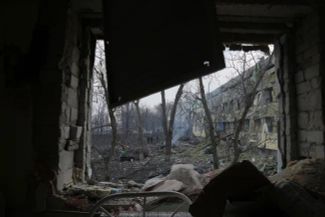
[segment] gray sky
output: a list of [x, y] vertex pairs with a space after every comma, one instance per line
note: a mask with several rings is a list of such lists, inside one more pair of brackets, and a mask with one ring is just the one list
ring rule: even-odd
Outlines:
[[[203, 77], [204, 84], [206, 93], [210, 92], [227, 82], [232, 78], [233, 78], [239, 74], [234, 68], [240, 71], [248, 70], [241, 67], [243, 64], [242, 60], [244, 52], [242, 51], [230, 51], [226, 50], [224, 53], [226, 68], [224, 69]], [[161, 97], [159, 92], [146, 97], [141, 99], [141, 103], [149, 107], [153, 107], [156, 105], [161, 103]], [[258, 62], [261, 57], [266, 57], [264, 53], [258, 51], [254, 51], [248, 55], [245, 59], [249, 62], [245, 62], [245, 67], [249, 67], [254, 65]], [[166, 90], [166, 97], [167, 101], [172, 101], [175, 97], [177, 90], [177, 86]], [[197, 86], [197, 78], [187, 83], [186, 85]], [[269, 45], [270, 51], [273, 52], [274, 48], [272, 45]], [[254, 58], [250, 58], [253, 54]]]
[[[235, 67], [241, 71], [240, 66], [241, 65], [240, 60], [238, 63], [238, 59], [242, 58], [243, 52], [241, 51], [229, 51], [227, 49], [224, 53], [226, 68], [224, 69], [203, 77], [204, 84], [206, 93], [210, 92], [222, 85], [238, 74], [234, 69]], [[140, 104], [149, 107], [154, 107], [161, 103], [161, 96], [159, 92], [151, 95], [141, 99]], [[166, 97], [167, 101], [173, 101], [177, 90], [177, 86], [166, 90]], [[96, 56], [100, 56], [105, 59], [103, 47], [103, 41], [97, 41]], [[185, 88], [191, 88], [190, 91], [195, 91], [197, 86], [197, 79], [194, 79], [186, 84]], [[255, 63], [260, 58], [264, 56], [261, 52], [254, 52]], [[93, 106], [96, 107], [98, 103], [93, 102]], [[95, 60], [95, 65], [99, 60], [97, 57]], [[269, 48], [273, 51], [273, 47], [273, 46]], [[249, 65], [254, 65], [252, 61]], [[95, 113], [95, 108], [94, 111]]]
[[[235, 76], [236, 76], [236, 73], [232, 70], [228, 68], [224, 69], [216, 72], [210, 75], [203, 77], [204, 87], [205, 85], [206, 92], [209, 92], [215, 89], [228, 81]], [[153, 107], [161, 103], [161, 97], [160, 92], [159, 92], [146, 97], [141, 99], [141, 103], [149, 107]], [[175, 97], [175, 95], [177, 91], [178, 86], [176, 86], [166, 90], [166, 97], [167, 101], [172, 101]], [[194, 86], [197, 85], [197, 79], [196, 79], [187, 83], [186, 85]]]

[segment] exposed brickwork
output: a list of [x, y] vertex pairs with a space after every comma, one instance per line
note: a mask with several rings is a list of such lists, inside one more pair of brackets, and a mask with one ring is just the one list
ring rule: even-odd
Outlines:
[[299, 152], [300, 156], [304, 157], [325, 158], [324, 153], [324, 129], [322, 105], [321, 73], [320, 69], [320, 65], [323, 64], [320, 60], [320, 53], [319, 20], [316, 12], [314, 14], [307, 16], [298, 23], [298, 27], [296, 33], [296, 69], [295, 78], [297, 99], [298, 125], [298, 138]]

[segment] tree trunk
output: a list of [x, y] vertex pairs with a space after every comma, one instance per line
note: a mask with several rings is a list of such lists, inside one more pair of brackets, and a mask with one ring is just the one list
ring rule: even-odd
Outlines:
[[214, 124], [212, 118], [212, 116], [210, 110], [208, 106], [207, 100], [205, 94], [204, 86], [203, 84], [202, 77], [200, 77], [199, 80], [199, 87], [200, 91], [201, 99], [205, 113], [206, 118], [208, 125], [208, 132], [211, 146], [213, 157], [213, 164], [215, 169], [218, 169], [219, 167], [219, 159], [217, 149], [217, 140], [215, 136], [215, 131]]
[[110, 108], [108, 110], [111, 123], [112, 136], [111, 147], [111, 148], [106, 161], [107, 169], [106, 174], [108, 175], [107, 177], [108, 181], [111, 177], [110, 176], [110, 163], [113, 158], [115, 153], [115, 149], [117, 145], [117, 124], [114, 112], [114, 110]]
[[143, 160], [145, 155], [144, 152], [145, 151], [144, 144], [144, 137], [143, 126], [142, 117], [139, 104], [139, 100], [135, 101], [134, 100], [134, 104], [136, 109], [137, 117], [138, 135], [138, 140], [140, 149], [139, 154], [139, 158], [141, 162]]
[[[254, 102], [255, 97], [257, 93], [257, 89], [261, 82], [265, 74], [266, 69], [265, 66], [260, 69], [259, 70], [259, 65], [256, 64], [255, 67], [256, 72], [259, 76], [256, 81], [252, 90], [249, 94], [245, 90], [245, 107], [243, 112], [240, 118], [237, 126], [235, 132], [233, 143], [234, 153], [234, 157], [232, 163], [233, 164], [237, 162], [238, 162], [241, 152], [241, 151], [238, 146], [238, 142], [239, 138], [241, 132], [247, 115], [250, 109]], [[272, 59], [272, 57], [269, 57], [269, 62], [265, 65], [268, 66]], [[243, 80], [242, 79], [243, 87], [245, 81]]]
[[123, 139], [125, 143], [128, 143], [128, 139], [130, 130], [130, 103], [127, 103], [124, 107], [125, 111], [124, 109], [123, 119], [124, 123], [123, 122], [124, 133], [124, 137]]
[[250, 107], [252, 106], [250, 105], [246, 105], [243, 112], [241, 117], [238, 122], [238, 124], [236, 128], [233, 143], [234, 153], [234, 157], [232, 163], [233, 164], [237, 162], [238, 162], [241, 152], [241, 151], [238, 146], [238, 142], [240, 133], [242, 130], [244, 123], [245, 120]]
[[105, 81], [103, 72], [98, 72], [99, 74], [99, 79], [104, 90], [106, 104], [107, 104], [108, 111], [110, 120], [110, 124], [112, 132], [112, 138], [110, 151], [107, 156], [105, 164], [107, 170], [106, 172], [108, 181], [111, 177], [110, 176], [110, 163], [115, 153], [115, 149], [117, 145], [117, 123], [114, 112], [114, 109], [110, 107], [109, 94], [108, 89]]
[[165, 159], [166, 161], [170, 161], [171, 149], [171, 141], [168, 130], [169, 126], [168, 128], [167, 110], [166, 105], [165, 91], [164, 90], [162, 91], [161, 92], [162, 105], [161, 103], [162, 111], [162, 122], [163, 130], [165, 138], [165, 153], [166, 157]]
[[181, 97], [183, 92], [184, 84], [181, 84], [179, 87], [175, 96], [175, 98], [171, 111], [169, 121], [168, 120], [167, 110], [166, 105], [165, 90], [161, 91], [162, 105], [162, 121], [163, 129], [165, 137], [165, 145], [166, 151], [165, 149], [166, 156], [165, 160], [170, 162], [172, 150], [172, 145], [173, 131], [175, 118], [177, 109], [177, 105]]

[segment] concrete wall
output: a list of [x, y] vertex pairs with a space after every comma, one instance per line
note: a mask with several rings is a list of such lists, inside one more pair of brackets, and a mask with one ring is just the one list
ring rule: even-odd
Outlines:
[[[2, 29], [4, 34], [0, 34], [0, 134], [1, 138], [0, 147], [0, 170], [1, 174], [0, 195], [0, 201], [6, 205], [6, 216], [30, 216], [32, 210], [37, 211], [44, 209], [44, 201], [47, 195], [53, 193], [51, 190], [54, 185], [59, 190], [73, 182], [73, 169], [76, 159], [75, 153], [86, 153], [80, 150], [81, 144], [87, 144], [87, 131], [83, 130], [87, 122], [90, 87], [90, 69], [89, 52], [84, 53], [80, 50], [88, 43], [88, 38], [84, 38], [85, 31], [80, 28], [80, 17], [76, 11], [72, 11], [71, 6], [65, 0], [53, 1], [41, 1], [35, 0], [26, 2], [18, 1], [9, 1], [2, 19], [11, 21]], [[87, 161], [87, 155], [79, 158], [83, 166]], [[79, 71], [86, 66], [89, 66], [84, 71]]]
[[320, 59], [321, 55], [320, 32], [320, 25], [319, 18], [317, 13], [313, 13], [302, 20], [298, 23], [299, 25], [295, 34], [295, 43], [296, 47], [295, 51], [296, 55], [296, 64], [295, 80], [297, 99], [297, 127], [298, 136], [297, 141], [299, 145], [299, 155], [303, 157], [321, 158], [325, 160], [324, 132], [324, 128], [322, 103], [322, 77], [321, 64], [325, 64]]
[[321, 25], [316, 9], [313, 13], [298, 20], [293, 31], [282, 38], [276, 49], [277, 55], [277, 60], [278, 74], [282, 89], [280, 100], [281, 115], [280, 120], [280, 147], [284, 162], [307, 157], [325, 159], [324, 132], [324, 111], [323, 107], [324, 89], [322, 82], [323, 77], [322, 68], [324, 64], [321, 60], [321, 53], [320, 30]]
[[82, 27], [80, 18], [77, 11], [70, 9], [67, 22], [65, 47], [63, 56], [60, 62], [60, 68], [63, 73], [63, 81], [62, 86], [60, 126], [59, 155], [59, 164], [57, 182], [57, 188], [60, 190], [70, 185], [75, 181], [85, 181], [86, 177], [91, 176], [90, 167], [90, 117], [92, 80], [91, 51], [94, 49], [91, 36], [87, 26]]
[[62, 1], [53, 8], [53, 13], [47, 13], [47, 18], [42, 22], [38, 22], [38, 16], [44, 16], [39, 13], [39, 0], [25, 2], [19, 1], [10, 1], [9, 5], [6, 5], [2, 19], [9, 21], [1, 33], [1, 53], [0, 92], [1, 101], [0, 106], [1, 152], [1, 190], [5, 198], [7, 216], [27, 215], [35, 204], [36, 185], [49, 174], [50, 169], [46, 169], [58, 164], [56, 160], [58, 122], [59, 106], [54, 106], [59, 102], [60, 88], [57, 84], [60, 80], [60, 75], [55, 69], [54, 61], [60, 50], [59, 45], [64, 35], [60, 35], [61, 30], [60, 21], [65, 18], [59, 7], [63, 7]]

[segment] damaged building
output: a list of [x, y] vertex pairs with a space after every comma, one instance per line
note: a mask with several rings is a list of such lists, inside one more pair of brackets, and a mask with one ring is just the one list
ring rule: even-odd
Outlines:
[[[325, 25], [324, 3], [319, 0], [262, 0], [258, 1], [248, 0], [184, 1], [171, 2], [167, 1], [104, 1], [98, 0], [59, 0], [55, 1], [37, 0], [23, 1], [14, 0], [1, 2], [0, 59], [0, 133], [1, 137], [0, 156], [1, 177], [0, 198], [0, 216], [89, 216], [89, 213], [58, 211], [53, 211], [53, 196], [61, 195], [64, 190], [79, 182], [87, 182], [92, 176], [90, 164], [91, 149], [90, 132], [92, 69], [94, 61], [96, 39], [104, 39], [107, 47], [108, 82], [112, 106], [116, 106], [152, 93], [219, 70], [224, 67], [222, 52], [224, 45], [235, 46], [246, 44], [245, 49], [253, 50], [271, 44], [275, 47], [275, 57], [274, 70], [280, 85], [279, 106], [279, 148], [284, 170], [292, 161], [308, 158], [322, 163], [325, 158], [324, 133], [325, 107], [325, 93], [324, 89]], [[309, 204], [307, 200], [291, 210], [297, 210], [294, 216], [299, 216], [300, 205]], [[307, 188], [319, 193], [319, 188]]]
[[[275, 69], [274, 64], [267, 59], [263, 59], [257, 64], [260, 66], [253, 66], [247, 70], [206, 95], [209, 102], [217, 135], [221, 140], [221, 142], [226, 142], [233, 138], [237, 125], [236, 121], [240, 119], [246, 106], [249, 106], [249, 110], [245, 117], [244, 125], [239, 138], [241, 145], [248, 147], [256, 147], [268, 154], [274, 155], [276, 158], [278, 149], [278, 129], [277, 129], [279, 118], [279, 104], [278, 99], [280, 95], [280, 89]], [[248, 105], [245, 100], [248, 96], [244, 94], [243, 86], [249, 90], [249, 83], [257, 77], [256, 73], [261, 73], [262, 79], [257, 88], [252, 104]], [[197, 120], [194, 126], [194, 134], [198, 136], [205, 136], [205, 125], [201, 120]], [[262, 72], [256, 69], [264, 64], [267, 65], [266, 70]], [[201, 114], [204, 109], [200, 109]], [[252, 92], [248, 90], [247, 94]]]
[[[258, 88], [254, 101], [245, 119], [245, 123], [243, 131], [245, 132], [243, 136], [250, 139], [245, 142], [264, 147], [270, 150], [277, 150], [277, 123], [279, 114], [278, 113], [278, 96], [280, 90], [276, 79], [276, 75], [273, 66], [266, 71], [262, 81]], [[245, 106], [243, 100], [245, 99], [240, 92], [242, 92], [240, 86], [240, 79], [237, 77], [219, 88], [212, 92], [209, 98], [214, 109], [214, 117], [216, 125], [216, 131], [220, 133], [223, 136], [227, 136], [233, 133], [235, 126], [235, 121], [240, 119], [240, 115]], [[252, 76], [252, 72], [248, 77]]]

